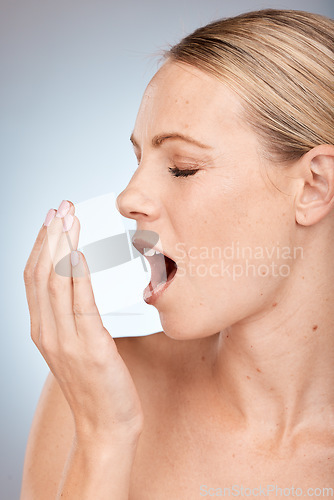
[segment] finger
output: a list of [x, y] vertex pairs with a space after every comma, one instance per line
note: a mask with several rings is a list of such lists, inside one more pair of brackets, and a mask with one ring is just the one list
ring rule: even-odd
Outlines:
[[77, 251], [72, 253], [71, 257], [73, 282], [73, 311], [78, 334], [87, 337], [91, 336], [95, 339], [97, 332], [103, 331], [107, 333], [103, 325], [98, 309], [96, 305], [92, 287], [90, 274], [87, 262], [82, 252]]
[[40, 229], [25, 267], [24, 272], [24, 278], [26, 294], [30, 316], [31, 334], [32, 339], [35, 343], [39, 329], [39, 310], [38, 303], [35, 291], [34, 280], [34, 270], [44, 242], [47, 232], [47, 226], [55, 215], [57, 211], [54, 209], [50, 209], [41, 228]]
[[56, 213], [56, 209], [50, 209], [47, 214], [45, 221], [40, 229], [26, 264], [24, 271], [24, 276], [27, 280], [29, 285], [33, 278], [33, 270], [35, 266], [44, 240], [46, 235], [46, 230], [47, 226], [44, 224], [46, 220], [54, 217]]
[[50, 274], [49, 283], [49, 291], [50, 301], [54, 314], [57, 330], [58, 337], [61, 342], [64, 342], [66, 338], [77, 334], [76, 330], [76, 326], [73, 314], [73, 291], [71, 261], [70, 256], [72, 250], [77, 248], [79, 239], [80, 225], [78, 218], [74, 217], [64, 220], [65, 230], [60, 236], [57, 248], [55, 252], [54, 261]]
[[[64, 202], [62, 202], [58, 209], [57, 213], [47, 228], [47, 232], [34, 272], [34, 282], [39, 309], [40, 321], [40, 337], [43, 333], [43, 339], [39, 338], [40, 348], [47, 348], [46, 341], [51, 345], [55, 342], [56, 330], [56, 324], [52, 307], [50, 301], [49, 278], [54, 265], [56, 252], [59, 240], [63, 232], [63, 220], [61, 216], [63, 213], [61, 212]], [[72, 203], [66, 200], [69, 213], [74, 214], [74, 207]]]

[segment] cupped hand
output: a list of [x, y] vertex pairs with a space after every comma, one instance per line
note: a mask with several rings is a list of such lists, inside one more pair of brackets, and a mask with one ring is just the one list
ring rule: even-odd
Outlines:
[[143, 417], [142, 408], [134, 383], [110, 333], [104, 327], [94, 299], [89, 270], [84, 255], [80, 252], [76, 251], [79, 239], [80, 225], [72, 203], [65, 199], [57, 210], [51, 209], [46, 220], [38, 234], [24, 271], [24, 279], [30, 316], [31, 336], [58, 382], [73, 413], [77, 438], [85, 440], [104, 440], [124, 432], [138, 434], [142, 431]]

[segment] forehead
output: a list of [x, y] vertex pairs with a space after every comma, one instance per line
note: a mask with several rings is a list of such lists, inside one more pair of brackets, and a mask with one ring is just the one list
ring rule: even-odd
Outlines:
[[222, 126], [228, 134], [240, 131], [242, 106], [240, 100], [234, 92], [216, 78], [194, 67], [184, 63], [167, 61], [154, 76], [146, 88], [135, 123], [134, 134], [139, 140], [144, 140], [146, 136], [151, 136], [163, 132], [179, 132], [195, 134], [198, 140], [207, 141], [214, 140], [215, 136], [221, 134]]

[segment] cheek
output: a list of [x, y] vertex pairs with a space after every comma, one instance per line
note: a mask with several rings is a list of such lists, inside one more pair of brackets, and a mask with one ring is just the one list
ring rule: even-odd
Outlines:
[[192, 225], [184, 228], [184, 248], [187, 253], [178, 265], [180, 269], [192, 288], [192, 293], [196, 294], [201, 300], [206, 300], [207, 296], [225, 298], [229, 296], [240, 297], [252, 293], [255, 297], [259, 297], [267, 291], [274, 289], [285, 279], [289, 276], [293, 265], [291, 258], [293, 250], [291, 232], [283, 215], [279, 216], [280, 206], [273, 206], [272, 201], [263, 197], [260, 204], [253, 200], [244, 200], [220, 203], [221, 209], [217, 209], [218, 201], [214, 204], [214, 198], [208, 198], [206, 206], [202, 213], [194, 220]]
[[[172, 221], [174, 221], [178, 239], [183, 244], [186, 251], [190, 254], [177, 263], [183, 265], [185, 275], [194, 280], [199, 280], [203, 286], [220, 286], [219, 274], [224, 272], [218, 269], [225, 263], [235, 268], [235, 274], [240, 273], [239, 283], [247, 281], [263, 285], [262, 276], [266, 277], [268, 266], [285, 264], [279, 250], [281, 246], [290, 246], [291, 236], [288, 221], [288, 208], [286, 216], [283, 210], [285, 200], [276, 192], [271, 192], [253, 166], [247, 173], [249, 178], [246, 184], [243, 176], [235, 170], [232, 175], [223, 174], [221, 169], [213, 175], [205, 175], [197, 180], [191, 178], [183, 191], [182, 199], [173, 205]], [[253, 275], [245, 271], [248, 264], [256, 266], [257, 270]], [[224, 282], [232, 279], [227, 271], [224, 275]]]
[[[284, 215], [284, 200], [272, 195], [268, 189], [257, 183], [234, 190], [218, 185], [200, 189], [187, 200], [183, 200], [186, 211], [179, 204], [178, 209], [184, 215], [180, 218], [175, 214], [180, 238], [188, 255], [182, 259], [184, 275], [175, 283], [174, 294], [178, 299], [173, 304], [173, 315], [166, 314], [163, 319], [165, 332], [173, 336], [181, 335], [187, 338], [204, 337], [214, 333], [258, 312], [267, 304], [275, 304], [279, 288], [289, 275], [294, 262], [290, 258], [288, 249], [292, 240], [291, 227], [288, 222], [288, 212]], [[287, 247], [285, 255], [282, 247]]]

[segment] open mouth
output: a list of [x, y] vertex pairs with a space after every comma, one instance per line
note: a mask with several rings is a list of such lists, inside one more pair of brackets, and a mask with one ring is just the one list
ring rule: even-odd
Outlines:
[[[158, 291], [166, 288], [173, 279], [177, 271], [177, 265], [175, 261], [160, 251], [150, 243], [141, 239], [136, 239], [132, 241], [133, 246], [144, 256], [145, 256], [149, 263], [151, 268], [151, 279], [149, 284], [145, 290], [145, 294], [152, 295]], [[164, 287], [163, 285], [167, 283]]]
[[177, 266], [175, 262], [171, 259], [165, 255], [157, 251], [154, 255], [148, 255], [144, 253], [143, 254], [147, 259], [151, 267], [151, 282], [153, 290], [161, 284], [165, 283], [172, 280], [175, 275], [177, 271]]

